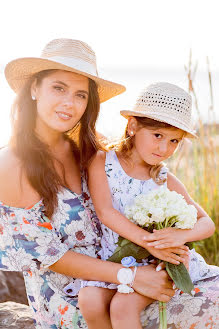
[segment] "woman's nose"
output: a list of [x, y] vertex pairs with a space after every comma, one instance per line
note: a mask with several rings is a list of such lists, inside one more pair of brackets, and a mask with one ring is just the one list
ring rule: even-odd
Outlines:
[[64, 100], [64, 105], [69, 108], [73, 107], [75, 102], [75, 100], [74, 95], [69, 94], [68, 96], [67, 94]]

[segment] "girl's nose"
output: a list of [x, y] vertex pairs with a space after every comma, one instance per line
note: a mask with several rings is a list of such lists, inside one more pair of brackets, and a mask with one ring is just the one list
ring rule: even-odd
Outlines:
[[164, 155], [166, 153], [168, 146], [166, 141], [161, 141], [159, 144], [159, 150], [161, 153], [161, 155]]

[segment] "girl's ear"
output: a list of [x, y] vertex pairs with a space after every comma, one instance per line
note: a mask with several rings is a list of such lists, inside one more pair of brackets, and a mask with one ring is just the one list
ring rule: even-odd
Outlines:
[[128, 120], [128, 124], [127, 128], [129, 136], [133, 136], [135, 135], [137, 131], [138, 123], [135, 117], [129, 117]]

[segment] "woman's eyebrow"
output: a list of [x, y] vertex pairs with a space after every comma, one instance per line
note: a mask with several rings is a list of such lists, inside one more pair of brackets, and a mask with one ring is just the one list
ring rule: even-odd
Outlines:
[[53, 83], [63, 84], [62, 85], [67, 87], [69, 86], [65, 83], [61, 81], [57, 80], [53, 81]]
[[86, 94], [89, 95], [88, 91], [84, 90], [78, 90], [78, 92], [81, 92]]
[[[66, 87], [68, 87], [68, 85], [62, 81], [56, 80], [52, 82], [55, 83], [61, 84]], [[88, 91], [84, 90], [78, 90], [78, 92], [82, 92], [88, 95], [89, 95]]]

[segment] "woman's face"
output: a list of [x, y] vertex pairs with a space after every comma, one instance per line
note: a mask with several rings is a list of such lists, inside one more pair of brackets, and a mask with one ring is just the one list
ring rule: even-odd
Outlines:
[[36, 81], [32, 84], [31, 91], [31, 95], [36, 97], [36, 101], [37, 109], [36, 130], [40, 131], [45, 128], [61, 133], [65, 132], [73, 128], [80, 120], [86, 109], [88, 103], [89, 91], [89, 81], [87, 77], [72, 72], [57, 70], [47, 76], [37, 85]]

